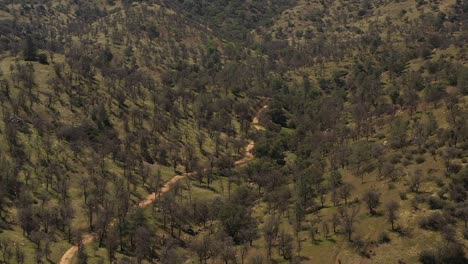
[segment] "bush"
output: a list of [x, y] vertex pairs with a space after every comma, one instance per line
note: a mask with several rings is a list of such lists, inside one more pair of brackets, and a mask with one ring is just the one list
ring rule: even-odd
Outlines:
[[411, 201], [411, 205], [414, 210], [419, 210], [419, 204], [422, 202], [416, 198], [418, 197], [414, 197]]
[[38, 62], [42, 64], [49, 64], [48, 62], [48, 58], [46, 54], [44, 53], [39, 53], [37, 56]]
[[467, 263], [467, 259], [465, 256], [463, 246], [453, 243], [448, 244], [444, 244], [435, 250], [424, 250], [420, 253], [419, 257], [419, 261], [424, 264], [462, 264]]
[[444, 179], [438, 178], [436, 178], [435, 180], [435, 184], [436, 183], [438, 187], [443, 187], [445, 184], [443, 180]]
[[445, 207], [446, 203], [447, 202], [437, 197], [435, 197], [433, 196], [428, 199], [428, 203], [431, 209], [443, 209]]
[[390, 155], [389, 159], [392, 164], [396, 164], [400, 163], [401, 159], [401, 155], [399, 154], [392, 154], [394, 155]]
[[448, 223], [447, 219], [440, 212], [436, 212], [420, 219], [419, 224], [421, 228], [429, 230], [438, 231], [442, 230]]
[[405, 155], [405, 159], [409, 160], [407, 161], [412, 161], [414, 157], [413, 158], [413, 153], [406, 153]]
[[420, 253], [419, 257], [419, 261], [424, 264], [437, 264], [437, 258], [435, 252], [432, 250], [424, 250]]
[[415, 159], [416, 163], [420, 164], [424, 162], [425, 162], [425, 160], [424, 156], [420, 155], [417, 155]]
[[450, 163], [447, 168], [448, 175], [449, 174], [456, 174], [461, 170], [462, 166], [461, 164], [455, 163]]
[[395, 230], [400, 236], [405, 237], [411, 237], [413, 233], [413, 229], [408, 227], [400, 226], [398, 226]]
[[382, 232], [379, 236], [379, 242], [383, 244], [384, 243], [388, 243], [392, 240], [391, 239], [388, 233], [384, 231], [385, 232]]
[[399, 194], [401, 200], [407, 200], [407, 193], [403, 191], [402, 190]]
[[407, 167], [408, 166], [412, 164], [413, 163], [409, 160], [404, 160], [403, 162], [403, 166]]
[[368, 258], [372, 257], [371, 256], [369, 251], [370, 247], [371, 246], [369, 242], [365, 241], [358, 237], [352, 241], [352, 244], [356, 251], [360, 253], [359, 254]]
[[468, 263], [468, 259], [465, 256], [463, 246], [459, 244], [452, 243], [441, 246], [443, 247], [438, 250], [438, 257], [439, 263], [461, 264], [465, 264]]
[[423, 194], [419, 194], [415, 196], [414, 199], [417, 203], [422, 204], [420, 203], [425, 203], [427, 200], [427, 196]]
[[385, 138], [385, 134], [381, 133], [378, 133], [376, 136], [377, 138], [381, 140]]

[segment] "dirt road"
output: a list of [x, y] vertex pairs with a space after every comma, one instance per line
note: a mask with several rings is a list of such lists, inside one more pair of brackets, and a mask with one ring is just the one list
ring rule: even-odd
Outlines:
[[[78, 247], [76, 244], [75, 246], [73, 246], [68, 250], [65, 253], [62, 257], [60, 261], [61, 264], [67, 264], [72, 263], [72, 259], [74, 258], [77, 253], [79, 248]], [[82, 241], [81, 241], [83, 245], [87, 244], [93, 241], [95, 237], [94, 234], [87, 234], [83, 236]]]
[[[159, 194], [155, 193], [150, 194], [143, 200], [137, 205], [141, 208], [146, 207], [150, 205], [157, 199], [164, 194], [171, 190], [172, 187], [179, 181], [187, 177], [190, 177], [194, 173], [185, 173], [173, 176], [173, 178], [164, 185], [159, 192]], [[250, 141], [248, 145], [245, 148], [245, 154], [243, 158], [234, 162], [238, 166], [246, 163], [254, 158], [253, 151], [255, 145], [255, 141]], [[61, 259], [59, 263], [62, 264], [71, 264], [73, 259], [78, 251], [78, 246], [75, 245], [65, 252]], [[264, 130], [264, 127], [261, 126], [259, 120], [260, 114], [267, 109], [268, 105], [264, 105], [255, 115], [252, 120], [252, 126], [257, 130]], [[81, 242], [85, 245], [92, 242], [95, 238], [94, 234], [85, 234]]]

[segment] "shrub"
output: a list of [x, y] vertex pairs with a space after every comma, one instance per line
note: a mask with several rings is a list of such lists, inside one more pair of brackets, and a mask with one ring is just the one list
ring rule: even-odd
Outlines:
[[384, 243], [388, 243], [392, 240], [391, 239], [388, 233], [384, 231], [385, 232], [382, 232], [379, 236], [379, 242], [383, 244]]
[[441, 209], [445, 207], [446, 203], [447, 202], [437, 197], [435, 197], [433, 196], [428, 199], [428, 203], [431, 209]]
[[39, 53], [37, 56], [38, 62], [42, 64], [49, 64], [48, 61], [47, 54], [43, 53]]
[[425, 162], [425, 160], [424, 156], [420, 155], [417, 155], [415, 159], [416, 163], [420, 164], [424, 162]]
[[412, 153], [407, 153], [406, 152], [405, 157], [408, 161], [412, 161], [413, 159], [414, 158]]
[[404, 160], [403, 162], [403, 166], [407, 167], [408, 166], [412, 164], [413, 163], [409, 160]]
[[385, 138], [385, 134], [381, 133], [379, 133], [375, 136], [379, 139], [380, 139], [380, 140]]
[[439, 263], [461, 264], [467, 264], [468, 260], [465, 256], [463, 246], [459, 244], [454, 243], [450, 243], [450, 244], [443, 245], [438, 251], [438, 257]]
[[462, 166], [461, 164], [455, 163], [450, 163], [447, 168], [447, 172], [450, 174], [456, 174], [461, 170]]
[[390, 155], [389, 159], [392, 164], [396, 164], [400, 163], [401, 159], [401, 155], [399, 154], [392, 154], [394, 155]]
[[407, 200], [407, 193], [403, 191], [402, 190], [399, 194], [401, 200]]
[[420, 202], [416, 197], [411, 200], [411, 205], [414, 210], [419, 210], [419, 206]]
[[438, 249], [434, 250], [424, 250], [420, 253], [419, 257], [419, 261], [424, 264], [446, 264], [444, 263], [451, 264], [463, 264], [468, 262], [465, 256], [463, 246], [453, 243], [441, 245]]
[[424, 250], [420, 253], [419, 257], [419, 261], [424, 264], [436, 264], [437, 262], [437, 258], [435, 252], [432, 250]]
[[359, 238], [355, 238], [352, 242], [352, 244], [356, 251], [360, 253], [359, 254], [368, 258], [370, 258], [370, 251], [369, 253], [370, 243], [366, 241], [365, 241], [358, 237]]
[[400, 234], [400, 236], [405, 237], [411, 237], [413, 233], [413, 229], [408, 227], [400, 226], [398, 226], [395, 230], [396, 232]]
[[442, 188], [437, 192], [437, 196], [442, 199], [445, 200], [445, 195], [447, 194], [448, 190], [447, 188]]
[[436, 178], [435, 180], [435, 184], [436, 183], [438, 187], [443, 187], [445, 184], [443, 180], [444, 179], [438, 178]]
[[415, 196], [414, 199], [417, 203], [422, 204], [420, 203], [425, 203], [427, 200], [427, 196], [423, 194], [419, 194]]
[[439, 212], [435, 212], [433, 213], [420, 219], [419, 224], [421, 228], [429, 230], [438, 231], [442, 230], [448, 223], [447, 219]]

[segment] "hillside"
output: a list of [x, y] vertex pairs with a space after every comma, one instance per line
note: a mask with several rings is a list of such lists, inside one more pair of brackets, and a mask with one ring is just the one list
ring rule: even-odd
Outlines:
[[[158, 188], [178, 171], [188, 172], [242, 156], [253, 108], [257, 103], [255, 89], [245, 90], [245, 86], [255, 82], [257, 78], [248, 73], [255, 67], [242, 64], [244, 52], [232, 46], [227, 47], [207, 30], [179, 16], [170, 9], [154, 4], [117, 2], [113, 4], [99, 1], [78, 3], [65, 1], [40, 4], [35, 1], [19, 4], [12, 1], [2, 4], [2, 61], [1, 65], [2, 97], [2, 162], [5, 173], [2, 178], [2, 238], [27, 244], [24, 255], [26, 263], [33, 262], [34, 254], [39, 254], [40, 259], [56, 262], [81, 230], [91, 229], [104, 235], [116, 209], [124, 217], [133, 205]], [[230, 71], [245, 72], [242, 82], [231, 81], [227, 75]], [[109, 207], [111, 203], [119, 204], [119, 208]]]
[[77, 1], [3, 0], [0, 5], [0, 163], [0, 263], [434, 263], [466, 263], [468, 248], [468, 166], [468, 26], [468, 4], [459, 0], [365, 0], [229, 1], [99, 0]]

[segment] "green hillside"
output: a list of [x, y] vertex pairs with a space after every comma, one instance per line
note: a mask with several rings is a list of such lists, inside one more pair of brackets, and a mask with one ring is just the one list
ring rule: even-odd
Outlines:
[[353, 0], [242, 1], [210, 0], [90, 0], [84, 1], [2, 0], [0, 8], [0, 263], [372, 263], [467, 263], [468, 171], [468, 26], [468, 2], [457, 0]]

